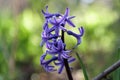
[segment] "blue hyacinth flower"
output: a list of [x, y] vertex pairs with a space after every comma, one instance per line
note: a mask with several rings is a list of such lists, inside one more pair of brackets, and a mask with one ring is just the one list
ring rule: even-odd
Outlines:
[[67, 34], [70, 35], [74, 36], [77, 40], [77, 44], [75, 45], [73, 49], [77, 47], [81, 42], [81, 37], [82, 37], [84, 33], [84, 29], [85, 28], [81, 27], [77, 29], [79, 29], [80, 34], [77, 34], [69, 30], [68, 32], [67, 30]]
[[[60, 74], [63, 70], [65, 65], [64, 64], [64, 60], [62, 59], [60, 60], [58, 60], [54, 62], [56, 66], [59, 66], [58, 73]], [[70, 63], [71, 63], [75, 61], [75, 58], [71, 57], [67, 59], [69, 64]]]
[[[68, 30], [65, 28], [66, 24], [71, 25], [69, 26], [75, 27], [74, 23], [70, 20], [76, 16], [69, 16], [69, 8], [66, 8], [66, 10], [64, 14], [56, 13], [49, 13], [48, 10], [48, 6], [46, 6], [46, 11], [42, 10], [42, 12], [45, 18], [45, 22], [43, 26], [43, 30], [41, 35], [42, 39], [41, 44], [39, 45], [44, 46], [42, 45], [46, 44], [46, 48], [47, 48], [46, 52], [41, 56], [40, 61], [41, 64], [45, 70], [49, 72], [58, 70], [56, 68], [55, 70], [55, 65], [57, 66], [59, 66], [58, 71], [58, 73], [61, 73], [64, 68], [65, 64], [64, 65], [64, 60], [65, 58], [68, 62], [69, 63], [73, 62], [76, 59], [74, 58], [70, 55], [70, 52], [73, 50], [66, 50], [65, 47], [66, 49], [66, 44], [64, 43], [63, 42], [61, 38], [60, 33], [61, 31], [66, 32], [67, 32], [67, 34], [72, 36], [76, 38], [77, 40], [77, 44], [73, 47], [76, 48], [81, 42], [81, 37], [83, 36], [84, 32], [84, 31], [83, 27], [79, 28], [78, 27], [80, 34], [75, 34], [77, 33], [72, 32], [72, 30]], [[48, 60], [45, 59], [47, 55], [51, 55], [52, 57]], [[53, 63], [54, 65], [52, 65]]]
[[46, 6], [46, 11], [45, 13], [43, 9], [42, 12], [44, 16], [46, 19], [47, 20], [53, 17], [54, 16], [58, 17], [62, 15], [58, 13], [53, 14], [48, 12], [48, 6]]
[[41, 65], [43, 66], [45, 70], [49, 72], [57, 70], [54, 68], [55, 67], [49, 64], [51, 63], [56, 60], [57, 60], [57, 57], [53, 56], [55, 57], [53, 57], [49, 60], [45, 60], [45, 58], [47, 55], [47, 53], [45, 53], [41, 56], [40, 61]]
[[51, 49], [46, 51], [48, 52], [47, 53], [51, 55], [57, 55], [58, 57], [58, 59], [64, 58], [67, 59], [70, 57], [69, 54], [71, 51], [72, 50], [63, 50], [65, 49], [65, 45], [60, 38], [57, 42], [57, 43], [51, 45]]
[[40, 46], [43, 46], [45, 42], [46, 43], [49, 39], [50, 40], [54, 38], [55, 39], [59, 37], [59, 35], [49, 33], [49, 28], [47, 26], [44, 31], [43, 31], [41, 35], [42, 39], [42, 43], [41, 41]]

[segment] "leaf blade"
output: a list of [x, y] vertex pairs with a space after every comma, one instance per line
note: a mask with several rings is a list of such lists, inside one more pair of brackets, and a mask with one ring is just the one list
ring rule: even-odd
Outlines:
[[[117, 70], [116, 69], [114, 73], [113, 71], [113, 80], [120, 80], [120, 69], [119, 67]], [[120, 60], [120, 48], [118, 48], [118, 51], [116, 55], [116, 60]]]
[[79, 61], [81, 68], [82, 68], [85, 80], [89, 80], [87, 73], [87, 72], [83, 63], [83, 62], [78, 53], [76, 53], [76, 55]]

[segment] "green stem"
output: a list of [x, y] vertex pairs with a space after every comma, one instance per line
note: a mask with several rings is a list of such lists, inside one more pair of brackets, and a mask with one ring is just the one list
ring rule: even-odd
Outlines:
[[82, 68], [85, 79], [85, 80], [89, 80], [87, 73], [87, 72], [83, 63], [81, 58], [80, 57], [78, 53], [76, 53], [76, 55], [79, 61], [81, 68]]

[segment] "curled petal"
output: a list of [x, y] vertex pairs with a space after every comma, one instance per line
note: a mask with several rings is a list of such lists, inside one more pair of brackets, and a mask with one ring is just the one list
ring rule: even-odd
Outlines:
[[62, 64], [62, 62], [60, 61], [54, 61], [54, 64], [58, 66]]
[[45, 10], [42, 10], [42, 12], [45, 16], [46, 15], [48, 14], [43, 11]]
[[58, 70], [59, 75], [60, 74], [64, 68], [64, 64], [61, 64], [60, 68]]
[[65, 14], [64, 15], [59, 22], [60, 24], [64, 19], [65, 21], [65, 17], [66, 19], [69, 14], [69, 8], [66, 8]]
[[69, 64], [70, 63], [76, 60], [76, 59], [72, 57], [68, 59]]
[[44, 31], [47, 27], [48, 29], [48, 22], [46, 21], [43, 26]]
[[83, 27], [79, 27], [81, 28], [78, 28], [80, 33], [80, 36], [83, 36], [84, 32], [84, 28]]
[[47, 54], [48, 53], [44, 53], [40, 58], [41, 65], [45, 63], [46, 61], [45, 62], [45, 58]]
[[71, 57], [67, 54], [64, 54], [64, 52], [61, 56], [66, 59], [70, 58]]
[[72, 16], [65, 19], [65, 20], [70, 26], [75, 27], [74, 23], [69, 19], [71, 19], [75, 17], [76, 16]]
[[47, 50], [47, 53], [51, 55], [53, 55], [57, 54], [57, 51], [55, 50]]
[[48, 53], [44, 53], [41, 57], [40, 60], [41, 64], [44, 68], [46, 71], [51, 72], [49, 71], [54, 71], [55, 70], [53, 65], [52, 67], [50, 64], [50, 63], [56, 60], [57, 60], [57, 56], [56, 58], [55, 56], [51, 58], [51, 59], [46, 61], [45, 58], [47, 54]]
[[66, 19], [67, 23], [73, 27], [75, 27], [74, 23], [70, 20], [68, 19]]
[[83, 27], [79, 28], [78, 27], [80, 34], [77, 34], [71, 31], [67, 31], [67, 34], [70, 35], [74, 36], [77, 40], [77, 44], [75, 45], [73, 49], [77, 47], [81, 42], [81, 37], [83, 36], [84, 32], [84, 31]]
[[42, 12], [46, 19], [48, 20], [48, 19], [53, 17], [54, 16], [58, 17], [62, 15], [57, 13], [55, 14], [50, 14], [48, 11], [48, 6], [46, 6], [46, 11], [45, 13], [43, 9]]
[[48, 6], [46, 6], [46, 11], [48, 14]]
[[49, 66], [51, 65], [43, 67], [45, 68], [47, 72], [56, 71], [56, 69], [54, 69], [54, 66]]

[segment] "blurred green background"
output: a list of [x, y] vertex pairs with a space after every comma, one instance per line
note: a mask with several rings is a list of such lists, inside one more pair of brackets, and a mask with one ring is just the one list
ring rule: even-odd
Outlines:
[[[116, 54], [118, 47], [120, 47], [120, 0], [0, 0], [0, 80], [65, 80], [66, 76], [65, 72], [64, 70], [62, 74], [58, 75], [57, 72], [48, 73], [41, 67], [40, 62], [40, 57], [43, 53], [45, 51], [45, 47], [41, 48], [39, 45], [41, 40], [41, 36], [42, 28], [44, 22], [44, 18], [42, 14], [41, 15], [41, 10], [44, 9], [45, 11], [45, 6], [48, 5], [49, 7], [49, 12], [53, 13], [55, 12], [59, 12], [64, 14], [64, 12], [67, 7], [70, 8], [70, 15], [73, 16], [77, 16], [72, 20], [76, 25], [78, 27], [83, 26], [84, 26], [85, 30], [85, 33], [82, 39], [82, 42], [80, 46], [73, 51], [73, 55], [75, 58], [74, 52], [78, 52], [83, 60], [84, 63], [88, 72], [88, 73], [90, 80], [109, 66], [115, 62]], [[84, 78], [80, 67], [77, 60], [72, 64], [73, 68], [73, 72], [74, 80], [85, 80], [82, 78]], [[76, 44], [76, 39], [70, 36], [65, 35], [67, 36], [66, 37], [65, 41], [67, 45], [67, 48], [70, 49]], [[70, 28], [72, 27], [68, 27], [66, 28], [71, 29], [74, 31], [78, 32], [77, 28], [76, 29]]]

